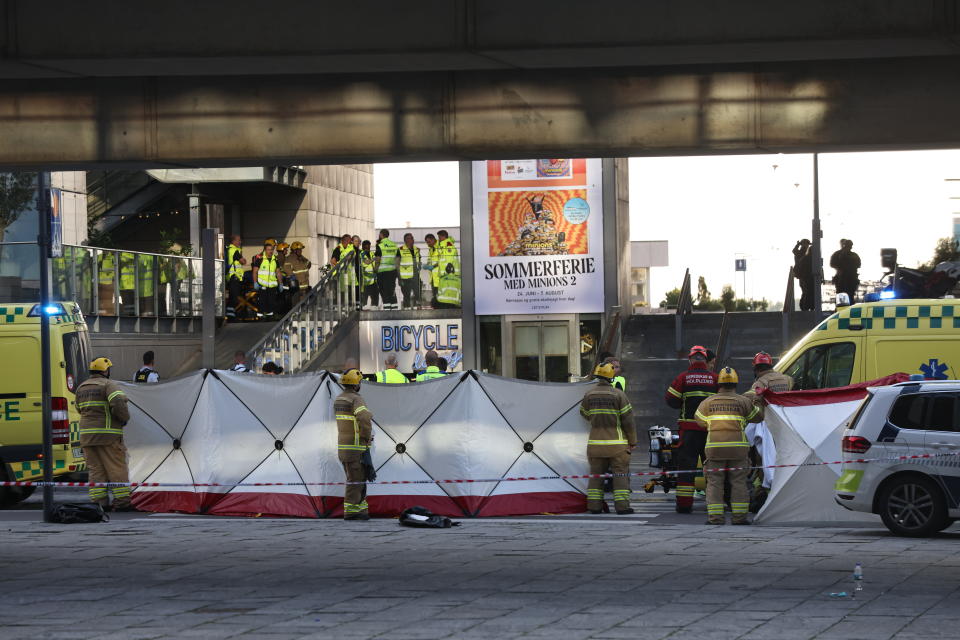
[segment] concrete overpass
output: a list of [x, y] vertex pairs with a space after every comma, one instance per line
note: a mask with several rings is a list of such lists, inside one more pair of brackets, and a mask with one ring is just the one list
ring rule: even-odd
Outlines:
[[185, 166], [304, 163], [574, 155], [609, 157], [670, 154], [960, 147], [956, 105], [960, 103], [960, 45], [958, 41], [958, 0], [812, 0], [788, 4], [747, 0], [719, 3], [709, 0], [520, 3], [503, 0], [435, 0], [409, 3], [363, 0], [347, 3], [170, 0], [149, 5], [107, 0], [94, 6], [62, 0], [0, 0], [0, 167]]

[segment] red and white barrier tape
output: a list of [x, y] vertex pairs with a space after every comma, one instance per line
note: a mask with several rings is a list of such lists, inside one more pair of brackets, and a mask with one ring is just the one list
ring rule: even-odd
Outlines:
[[589, 474], [491, 478], [483, 479], [391, 480], [383, 481], [292, 482], [220, 483], [107, 482], [52, 482], [48, 483], [41, 481], [0, 481], [0, 487], [41, 487], [45, 486], [64, 487], [124, 487], [142, 488], [159, 487], [213, 488], [296, 486], [342, 486], [354, 484], [382, 485], [433, 484], [465, 484], [494, 483], [510, 481], [530, 481], [628, 477], [643, 477], [685, 474], [689, 473], [748, 470], [795, 468], [862, 463], [891, 462], [948, 457], [960, 455], [960, 451], [936, 454], [921, 454], [882, 458], [869, 458], [809, 463], [728, 467], [662, 471], [636, 472], [625, 474]]

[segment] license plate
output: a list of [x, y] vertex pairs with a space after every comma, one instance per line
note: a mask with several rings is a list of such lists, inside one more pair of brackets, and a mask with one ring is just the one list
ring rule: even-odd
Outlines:
[[72, 449], [72, 454], [73, 458], [78, 459], [84, 459], [83, 451], [82, 448], [76, 447]]

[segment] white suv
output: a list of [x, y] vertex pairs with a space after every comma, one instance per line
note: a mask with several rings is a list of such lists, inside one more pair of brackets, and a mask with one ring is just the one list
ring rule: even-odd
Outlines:
[[886, 459], [925, 454], [938, 455], [933, 458], [846, 464], [835, 486], [837, 503], [849, 510], [878, 513], [887, 527], [896, 534], [907, 536], [927, 536], [946, 528], [960, 517], [960, 455], [944, 455], [960, 453], [960, 380], [907, 382], [885, 387], [872, 388], [845, 430], [841, 445], [845, 460], [882, 458]]

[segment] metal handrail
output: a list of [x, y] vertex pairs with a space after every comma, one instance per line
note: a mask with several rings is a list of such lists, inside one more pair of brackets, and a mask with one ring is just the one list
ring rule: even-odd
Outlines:
[[[203, 258], [127, 250], [65, 244], [63, 257], [53, 259], [51, 273], [55, 297], [76, 302], [86, 316], [133, 317], [156, 318], [160, 317], [199, 318], [202, 314], [201, 296], [202, 276], [198, 268]], [[100, 276], [104, 255], [113, 255], [112, 277], [105, 283]], [[133, 287], [122, 288], [126, 283], [121, 274], [124, 263], [132, 260]], [[218, 292], [222, 290], [222, 259], [214, 259], [218, 265], [215, 285]], [[0, 249], [5, 246], [30, 246], [36, 242], [0, 242]], [[161, 272], [170, 264], [186, 266], [186, 274], [179, 269]], [[218, 315], [222, 315], [223, 297], [217, 297]], [[30, 265], [35, 264], [35, 256], [30, 255]], [[166, 264], [160, 260], [176, 261]], [[21, 275], [22, 280], [32, 280]]]
[[271, 361], [283, 367], [285, 373], [295, 373], [302, 371], [312, 363], [343, 320], [356, 311], [359, 305], [354, 285], [341, 286], [340, 277], [346, 268], [353, 269], [356, 252], [352, 253], [331, 268], [325, 268], [321, 273], [318, 283], [248, 351], [248, 357], [258, 371], [266, 362]]

